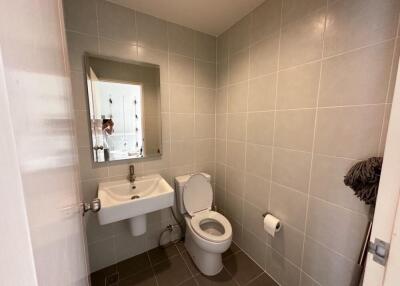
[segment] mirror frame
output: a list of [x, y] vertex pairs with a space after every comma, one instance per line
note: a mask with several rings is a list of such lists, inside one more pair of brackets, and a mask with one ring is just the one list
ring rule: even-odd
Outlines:
[[86, 52], [83, 54], [84, 59], [83, 61], [84, 65], [83, 70], [84, 79], [84, 83], [86, 98], [87, 113], [88, 125], [87, 127], [89, 131], [90, 151], [91, 156], [92, 164], [101, 166], [106, 164], [110, 165], [117, 164], [122, 162], [126, 162], [143, 161], [161, 159], [163, 155], [163, 138], [162, 140], [163, 128], [161, 106], [162, 103], [161, 98], [161, 79], [160, 82], [160, 104], [159, 108], [160, 120], [160, 149], [159, 147], [160, 152], [157, 154], [140, 157], [136, 158], [118, 159], [110, 161], [106, 161], [102, 162], [95, 161], [95, 157], [93, 141], [92, 122], [90, 108], [89, 93], [88, 88], [88, 74], [90, 66], [89, 63], [89, 58], [91, 57], [123, 63], [156, 68], [160, 69], [160, 65], [132, 60], [123, 59], [111, 56], [107, 56]]

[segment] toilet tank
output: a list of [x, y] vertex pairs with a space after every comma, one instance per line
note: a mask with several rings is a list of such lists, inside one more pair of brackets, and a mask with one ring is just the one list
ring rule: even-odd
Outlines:
[[[183, 203], [183, 188], [186, 183], [193, 174], [186, 174], [188, 175], [184, 175], [175, 177], [174, 183], [175, 185], [175, 191], [177, 195], [177, 207], [181, 214], [187, 213]], [[205, 173], [200, 173], [205, 176], [209, 182], [211, 181], [211, 177], [210, 175]]]

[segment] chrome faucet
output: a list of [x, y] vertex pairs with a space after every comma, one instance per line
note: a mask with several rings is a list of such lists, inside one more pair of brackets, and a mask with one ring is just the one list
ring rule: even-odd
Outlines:
[[130, 165], [129, 168], [129, 174], [128, 178], [131, 183], [134, 183], [136, 178], [134, 165]]

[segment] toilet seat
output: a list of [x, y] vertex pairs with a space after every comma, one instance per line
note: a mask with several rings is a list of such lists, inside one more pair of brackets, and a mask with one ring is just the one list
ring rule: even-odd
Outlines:
[[[217, 243], [226, 241], [231, 238], [232, 234], [232, 228], [230, 222], [221, 214], [217, 212], [208, 210], [197, 213], [191, 218], [190, 223], [195, 233], [201, 237], [209, 241]], [[211, 233], [206, 231], [202, 229], [202, 225], [209, 222], [213, 223], [223, 228], [223, 233], [220, 235]]]

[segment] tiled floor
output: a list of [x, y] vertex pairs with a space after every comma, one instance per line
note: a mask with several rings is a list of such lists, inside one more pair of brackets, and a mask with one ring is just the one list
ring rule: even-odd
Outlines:
[[199, 273], [185, 249], [182, 243], [165, 248], [158, 248], [134, 257], [93, 273], [91, 276], [92, 286], [179, 286], [214, 286], [221, 285], [228, 286], [232, 285], [239, 286], [277, 286], [277, 284], [266, 274], [233, 243], [231, 248], [223, 254], [224, 269], [218, 275], [211, 277], [207, 277]]

